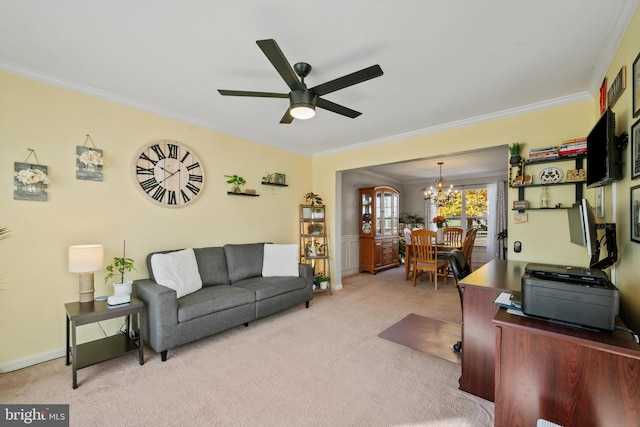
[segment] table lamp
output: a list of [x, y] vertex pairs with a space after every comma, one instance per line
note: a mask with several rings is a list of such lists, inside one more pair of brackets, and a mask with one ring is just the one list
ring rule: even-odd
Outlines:
[[77, 245], [69, 247], [69, 272], [80, 273], [79, 280], [79, 303], [92, 302], [94, 298], [94, 272], [102, 269], [104, 261], [104, 250], [102, 245]]

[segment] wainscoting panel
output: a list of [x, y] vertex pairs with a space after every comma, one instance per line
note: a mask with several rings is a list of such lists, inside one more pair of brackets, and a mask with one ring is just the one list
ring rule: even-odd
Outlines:
[[341, 254], [342, 270], [341, 272], [343, 277], [350, 275], [357, 274], [359, 271], [359, 235], [343, 235], [341, 238]]

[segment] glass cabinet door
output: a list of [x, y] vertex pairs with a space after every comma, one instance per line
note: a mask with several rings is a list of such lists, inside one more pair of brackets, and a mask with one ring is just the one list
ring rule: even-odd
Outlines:
[[382, 235], [381, 219], [383, 218], [383, 211], [384, 207], [382, 201], [382, 193], [378, 191], [375, 194], [375, 199], [376, 215], [375, 219], [376, 235]]
[[361, 233], [366, 234], [370, 234], [372, 231], [372, 223], [371, 225], [372, 217], [372, 212], [371, 208], [372, 198], [371, 194], [367, 193], [363, 193], [361, 203]]
[[392, 234], [392, 193], [385, 191], [384, 193], [383, 200], [384, 208], [383, 206], [384, 218], [383, 216], [384, 226], [383, 235], [388, 236]]

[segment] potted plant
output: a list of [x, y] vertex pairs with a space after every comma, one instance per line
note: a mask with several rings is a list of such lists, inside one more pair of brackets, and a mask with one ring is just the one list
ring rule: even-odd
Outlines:
[[223, 176], [229, 179], [225, 182], [232, 185], [232, 191], [235, 193], [241, 193], [242, 191], [242, 186], [246, 185], [246, 181], [243, 177], [233, 174], [235, 175], [225, 175]]
[[521, 154], [522, 150], [524, 147], [525, 143], [523, 142], [514, 142], [508, 146], [508, 148], [510, 155], [510, 164], [514, 165], [520, 163], [521, 159]]
[[327, 244], [325, 243], [321, 243], [317, 241], [314, 243], [316, 250], [316, 255], [319, 256], [324, 256], [326, 253], [327, 248]]
[[304, 198], [305, 198], [307, 205], [309, 205], [312, 214], [311, 217], [319, 219], [324, 217], [323, 201], [320, 195], [310, 192], [305, 194]]
[[324, 273], [319, 273], [316, 277], [316, 281], [319, 285], [321, 290], [327, 289], [328, 285], [330, 281], [330, 277], [323, 274]]
[[125, 271], [130, 272], [136, 270], [133, 259], [125, 257], [125, 250], [123, 246], [123, 257], [113, 257], [113, 263], [106, 266], [107, 273], [104, 278], [105, 284], [115, 275], [119, 275], [119, 282], [113, 283], [114, 289], [114, 295], [126, 295], [131, 294], [132, 288], [132, 280], [125, 281], [124, 278]]
[[262, 182], [265, 183], [275, 183], [276, 179], [276, 173], [266, 173], [265, 176], [262, 177]]
[[322, 224], [318, 224], [314, 223], [313, 224], [309, 224], [308, 229], [309, 234], [319, 234], [323, 231], [323, 227]]

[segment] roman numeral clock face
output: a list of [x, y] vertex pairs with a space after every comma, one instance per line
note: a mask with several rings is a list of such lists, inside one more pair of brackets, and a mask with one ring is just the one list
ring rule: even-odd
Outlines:
[[145, 145], [137, 154], [134, 159], [132, 171], [135, 183], [139, 190], [153, 202], [166, 207], [183, 207], [195, 201], [200, 194], [204, 184], [204, 171], [201, 163], [191, 149], [180, 143], [168, 140], [161, 140]]

